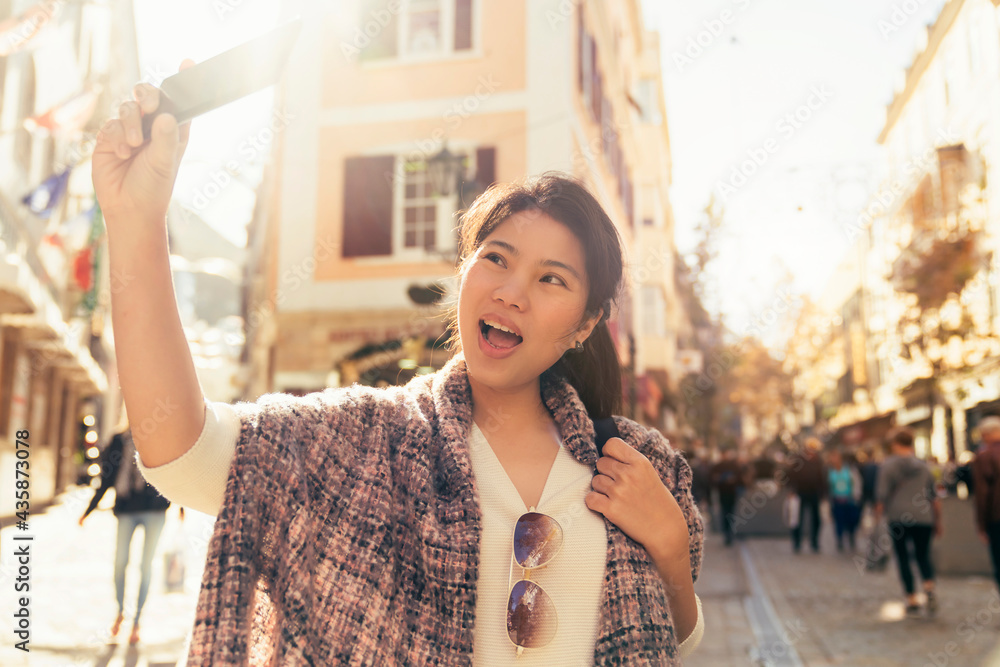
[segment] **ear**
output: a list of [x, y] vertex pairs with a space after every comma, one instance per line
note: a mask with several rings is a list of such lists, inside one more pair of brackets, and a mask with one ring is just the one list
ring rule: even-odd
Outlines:
[[583, 322], [580, 328], [578, 329], [579, 333], [585, 334], [583, 340], [587, 340], [601, 319], [604, 313], [603, 309], [598, 309], [597, 313]]

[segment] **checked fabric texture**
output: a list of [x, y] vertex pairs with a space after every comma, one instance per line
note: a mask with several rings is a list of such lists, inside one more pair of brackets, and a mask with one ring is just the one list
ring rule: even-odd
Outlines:
[[[235, 406], [241, 420], [241, 432], [209, 548], [187, 665], [471, 665], [472, 659], [481, 518], [467, 446], [472, 420], [471, 394], [464, 360], [459, 354], [437, 373], [417, 378], [404, 387], [331, 389], [301, 397], [275, 394]], [[594, 664], [679, 665], [677, 643], [662, 581], [643, 548], [607, 522], [608, 548]], [[687, 517], [692, 572], [696, 579], [702, 558], [703, 526], [691, 496], [691, 468], [658, 432], [616, 416], [621, 437], [651, 460]], [[558, 427], [565, 447], [577, 460], [594, 468], [597, 458], [593, 425], [574, 389], [563, 378], [542, 375], [542, 396]]]

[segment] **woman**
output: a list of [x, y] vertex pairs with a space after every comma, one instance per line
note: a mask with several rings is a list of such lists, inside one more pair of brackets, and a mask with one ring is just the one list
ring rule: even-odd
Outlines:
[[856, 550], [856, 532], [860, 516], [858, 502], [861, 496], [861, 478], [854, 465], [845, 464], [841, 450], [834, 450], [829, 456], [828, 481], [832, 516], [834, 520], [838, 553], [843, 551], [843, 539], [846, 534], [851, 554]]
[[136, 528], [142, 525], [144, 537], [140, 574], [140, 584], [129, 643], [134, 645], [140, 641], [139, 620], [150, 588], [152, 559], [165, 522], [165, 513], [171, 503], [145, 481], [135, 464], [135, 449], [126, 414], [123, 409], [122, 419], [110, 443], [101, 455], [101, 484], [78, 523], [82, 526], [86, 518], [96, 507], [110, 488], [115, 488], [115, 501], [113, 512], [118, 522], [114, 577], [118, 614], [110, 630], [111, 636], [116, 636], [124, 619], [125, 576], [129, 560], [131, 542]]
[[142, 145], [139, 117], [156, 109], [159, 91], [143, 84], [117, 118], [101, 128], [93, 161], [95, 187], [108, 225], [111, 268], [132, 281], [112, 295], [120, 381], [132, 415], [150, 415], [170, 397], [173, 414], [137, 444], [144, 473], [177, 502], [218, 514], [205, 571], [188, 664], [451, 664], [528, 664], [633, 662], [677, 665], [681, 641], [700, 638], [700, 612], [692, 586], [701, 562], [702, 523], [690, 495], [691, 469], [660, 435], [619, 416], [615, 421], [622, 437], [609, 439], [598, 457], [592, 419], [611, 416], [621, 401], [620, 371], [605, 321], [622, 280], [623, 264], [618, 233], [595, 199], [574, 181], [549, 175], [530, 185], [492, 188], [463, 217], [461, 285], [453, 326], [461, 351], [442, 370], [401, 387], [374, 389], [356, 386], [296, 398], [277, 394], [234, 406], [204, 402], [174, 306], [163, 221], [188, 131], [167, 114], [156, 117], [150, 144]]

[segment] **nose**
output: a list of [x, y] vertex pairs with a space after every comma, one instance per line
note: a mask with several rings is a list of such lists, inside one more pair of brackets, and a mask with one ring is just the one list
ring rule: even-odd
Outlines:
[[497, 286], [493, 293], [493, 299], [502, 303], [506, 306], [522, 311], [527, 307], [527, 296], [525, 291], [518, 280], [514, 279], [509, 279]]

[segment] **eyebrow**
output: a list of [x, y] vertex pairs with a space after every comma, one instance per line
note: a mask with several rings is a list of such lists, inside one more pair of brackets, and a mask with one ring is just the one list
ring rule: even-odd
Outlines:
[[[551, 259], [545, 259], [540, 262], [541, 265], [564, 269], [573, 275], [578, 281], [583, 282], [582, 278], [578, 272], [571, 266], [559, 261]], [[489, 240], [482, 245], [487, 246], [497, 246], [507, 251], [512, 255], [516, 257], [520, 255], [519, 251], [512, 245], [506, 241], [498, 240]]]

